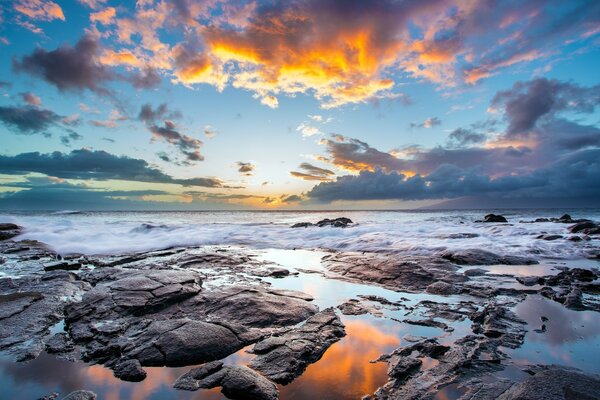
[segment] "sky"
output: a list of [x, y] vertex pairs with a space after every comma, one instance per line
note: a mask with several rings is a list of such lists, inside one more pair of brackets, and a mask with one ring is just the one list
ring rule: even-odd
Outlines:
[[419, 208], [445, 204], [547, 206], [600, 206], [600, 2], [595, 0], [552, 1], [454, 0], [393, 1], [323, 0], [261, 1], [185, 0], [142, 0], [123, 2], [108, 0], [0, 0], [0, 210], [47, 210], [388, 209]]

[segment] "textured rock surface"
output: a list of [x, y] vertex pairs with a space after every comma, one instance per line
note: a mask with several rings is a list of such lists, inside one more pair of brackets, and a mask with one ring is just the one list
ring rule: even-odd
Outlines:
[[279, 383], [288, 383], [302, 374], [308, 365], [320, 359], [327, 349], [345, 335], [344, 326], [333, 310], [329, 308], [311, 317], [301, 326], [278, 336], [271, 336], [256, 344], [252, 350], [256, 356], [248, 366], [260, 372], [272, 380]]
[[244, 366], [224, 366], [222, 362], [215, 361], [193, 369], [178, 378], [174, 384], [174, 387], [181, 390], [197, 390], [201, 388], [206, 389], [222, 386], [222, 391], [229, 399], [275, 400], [279, 398], [277, 386], [263, 376], [249, 368]]

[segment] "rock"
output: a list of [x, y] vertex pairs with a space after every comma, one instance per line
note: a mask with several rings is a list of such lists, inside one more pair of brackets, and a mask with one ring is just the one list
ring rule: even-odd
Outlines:
[[293, 228], [305, 228], [314, 226], [321, 227], [330, 226], [335, 227], [339, 227], [344, 228], [353, 223], [349, 218], [341, 217], [340, 218], [330, 219], [327, 218], [319, 221], [315, 224], [310, 223], [308, 222], [304, 222], [296, 223], [291, 226]]
[[478, 268], [473, 268], [471, 269], [466, 270], [462, 273], [466, 276], [472, 277], [473, 276], [480, 276], [485, 275], [488, 271], [484, 269]]
[[575, 235], [568, 237], [567, 240], [575, 242], [579, 242], [583, 240], [582, 237]]
[[438, 281], [431, 284], [426, 287], [426, 292], [431, 294], [442, 295], [450, 295], [457, 294], [461, 292], [461, 288], [449, 283], [441, 281]]
[[284, 268], [277, 267], [273, 267], [268, 269], [268, 276], [271, 276], [277, 278], [282, 278], [290, 275], [290, 271], [288, 269]]
[[489, 338], [503, 338], [503, 346], [511, 348], [517, 348], [523, 343], [526, 332], [524, 328], [525, 322], [517, 317], [512, 311], [504, 307], [490, 303], [480, 311], [473, 313], [470, 317], [473, 322], [472, 331], [477, 334], [482, 334]]
[[112, 368], [114, 375], [118, 378], [125, 381], [136, 382], [143, 381], [146, 377], [146, 371], [142, 367], [139, 361], [135, 359], [126, 360], [117, 362]]
[[54, 335], [46, 342], [46, 351], [49, 353], [57, 353], [61, 354], [70, 352], [74, 350], [75, 346], [66, 333], [61, 332]]
[[309, 227], [314, 226], [314, 224], [307, 222], [302, 222], [300, 223], [296, 223], [291, 226], [291, 228], [305, 228]]
[[222, 386], [222, 394], [231, 399], [252, 400], [277, 400], [279, 396], [278, 390], [275, 384], [256, 372], [249, 368], [244, 366], [224, 366], [222, 362], [212, 362], [193, 369], [178, 378], [174, 384], [174, 388], [182, 390], [197, 390], [201, 388], [206, 389]]
[[483, 250], [475, 249], [471, 249], [469, 250], [455, 251], [453, 252], [449, 251], [442, 254], [441, 257], [454, 263], [460, 265], [527, 265], [538, 264], [538, 261], [530, 258], [518, 256], [501, 256], [494, 253]]
[[575, 310], [584, 310], [585, 308], [583, 304], [582, 299], [583, 294], [580, 288], [575, 287], [569, 292], [565, 298], [564, 303], [565, 307]]
[[368, 313], [368, 309], [362, 306], [359, 300], [351, 299], [337, 306], [338, 309], [345, 315], [362, 315]]
[[570, 215], [569, 214], [565, 214], [558, 218], [558, 222], [565, 223], [571, 223], [573, 221]]
[[10, 239], [17, 236], [21, 233], [21, 227], [15, 224], [9, 223], [0, 223], [0, 241], [2, 241]]
[[302, 374], [308, 365], [319, 360], [328, 348], [345, 335], [344, 326], [332, 308], [328, 308], [309, 318], [302, 326], [293, 329], [279, 336], [272, 336], [257, 343], [251, 351], [257, 356], [248, 365], [275, 382], [285, 384], [290, 382]]
[[546, 218], [538, 218], [534, 220], [535, 223], [550, 222], [550, 219]]
[[330, 277], [352, 282], [371, 283], [395, 291], [421, 292], [431, 283], [442, 280], [449, 282], [464, 282], [468, 279], [462, 274], [455, 273], [458, 267], [445, 260], [428, 257], [399, 257], [392, 255], [369, 253], [360, 253], [347, 252], [335, 254], [323, 259], [322, 264], [335, 274]]
[[491, 214], [487, 214], [482, 222], [493, 223], [504, 223], [508, 222], [505, 217], [501, 215]]
[[544, 284], [545, 280], [543, 277], [533, 276], [525, 276], [521, 277], [516, 277], [516, 280], [523, 285], [527, 286], [542, 285]]
[[563, 238], [563, 236], [561, 235], [553, 235], [544, 234], [537, 236], [537, 239], [540, 239], [548, 241], [552, 241]]
[[44, 265], [44, 270], [48, 272], [49, 271], [64, 270], [70, 271], [73, 270], [77, 270], [81, 268], [81, 263], [74, 263], [62, 261], [58, 261], [60, 262], [49, 263]]
[[396, 356], [391, 356], [389, 363], [388, 376], [393, 379], [398, 383], [402, 382], [409, 376], [416, 372], [420, 367], [422, 363], [422, 360], [410, 357]]
[[509, 389], [499, 396], [497, 400], [533, 400], [562, 399], [566, 400], [575, 399], [597, 400], [600, 399], [600, 376], [585, 373], [581, 371], [564, 367], [552, 366], [542, 367], [541, 371]]
[[96, 400], [97, 396], [94, 392], [85, 390], [79, 390], [72, 392], [62, 399], [63, 400]]
[[576, 233], [580, 232], [587, 235], [600, 233], [600, 226], [599, 226], [595, 223], [591, 221], [583, 221], [585, 222], [580, 222], [573, 225], [568, 228], [568, 230], [572, 233]]

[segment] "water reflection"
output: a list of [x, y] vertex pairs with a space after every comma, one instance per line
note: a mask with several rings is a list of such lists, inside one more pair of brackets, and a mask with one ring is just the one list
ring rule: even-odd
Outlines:
[[[597, 361], [600, 357], [600, 324], [597, 313], [590, 311], [576, 311], [570, 310], [555, 302], [533, 294], [515, 308], [516, 313], [527, 322], [529, 331], [526, 336], [525, 344], [521, 348], [509, 351], [515, 362], [524, 365], [537, 363], [550, 364], [559, 364], [576, 367], [591, 372], [600, 373], [600, 365]], [[548, 318], [545, 324], [547, 330], [543, 333], [538, 333], [533, 330], [542, 326], [541, 316]]]

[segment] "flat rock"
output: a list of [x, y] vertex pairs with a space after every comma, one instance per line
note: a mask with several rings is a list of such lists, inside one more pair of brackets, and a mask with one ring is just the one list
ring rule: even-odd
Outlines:
[[115, 376], [116, 377], [124, 381], [137, 382], [141, 381], [145, 379], [147, 375], [146, 371], [143, 369], [139, 361], [135, 359], [126, 360], [117, 362], [112, 369]]
[[328, 348], [334, 343], [341, 339], [345, 334], [344, 326], [332, 308], [328, 308], [311, 317], [302, 325], [278, 336], [271, 336], [257, 343], [251, 351], [257, 356], [248, 365], [275, 382], [285, 384], [290, 382], [302, 374], [308, 365], [319, 360]]
[[460, 265], [527, 265], [538, 264], [538, 261], [530, 258], [518, 256], [503, 256], [483, 250], [475, 249], [469, 249], [471, 250], [449, 251], [442, 254], [441, 257], [454, 263]]

